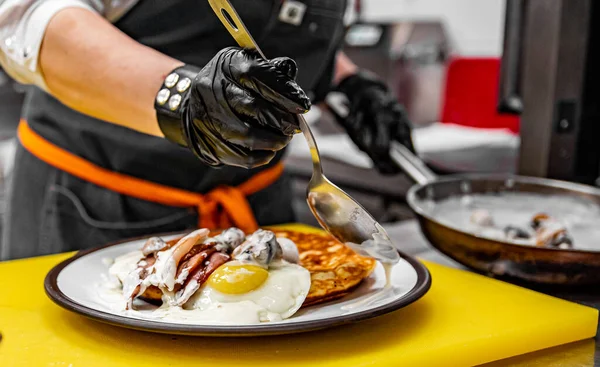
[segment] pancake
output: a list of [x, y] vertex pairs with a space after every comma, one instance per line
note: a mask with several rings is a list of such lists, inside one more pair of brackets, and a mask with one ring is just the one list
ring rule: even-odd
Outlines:
[[359, 255], [351, 249], [337, 241], [331, 236], [326, 234], [281, 230], [270, 228], [279, 237], [287, 237], [297, 245], [299, 251], [300, 265], [309, 270], [311, 277], [311, 287], [308, 295], [302, 307], [310, 306], [340, 298], [348, 294], [373, 272], [377, 260]]

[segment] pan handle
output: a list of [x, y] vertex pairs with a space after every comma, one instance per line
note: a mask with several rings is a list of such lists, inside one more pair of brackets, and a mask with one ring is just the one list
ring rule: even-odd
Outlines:
[[431, 171], [420, 158], [415, 155], [407, 148], [403, 145], [393, 140], [390, 147], [390, 156], [395, 163], [414, 181], [420, 185], [424, 185], [435, 181], [437, 178], [436, 174]]

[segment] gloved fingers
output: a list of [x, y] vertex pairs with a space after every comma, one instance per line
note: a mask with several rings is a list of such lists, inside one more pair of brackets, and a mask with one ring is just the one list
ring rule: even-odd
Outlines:
[[233, 81], [249, 89], [263, 97], [267, 101], [276, 105], [280, 108], [291, 113], [304, 113], [310, 109], [310, 100], [300, 86], [291, 78], [287, 74], [291, 72], [290, 61], [286, 61], [282, 58], [278, 59], [276, 63], [272, 63], [267, 60], [262, 59], [258, 53], [252, 51], [240, 50], [231, 54], [229, 62], [224, 63], [225, 74]]
[[287, 113], [275, 108], [266, 108], [258, 107], [256, 111], [256, 118], [258, 123], [267, 128], [275, 129], [285, 135], [291, 137], [300, 131], [298, 116], [294, 114]]
[[416, 150], [414, 144], [411, 134], [411, 130], [406, 132], [402, 132], [404, 133], [398, 135], [395, 140], [397, 141], [409, 149], [412, 153], [416, 154]]
[[372, 98], [363, 98], [356, 106], [355, 116], [360, 116], [361, 135], [370, 138], [367, 140], [363, 138], [363, 143], [364, 147], [358, 146], [368, 154], [378, 171], [383, 174], [393, 174], [398, 172], [399, 170], [390, 158], [389, 151], [391, 142], [395, 137], [397, 124], [402, 116], [396, 113], [393, 103], [385, 92], [377, 89], [372, 89], [369, 94]]
[[214, 121], [213, 131], [206, 133], [211, 133], [222, 138], [224, 144], [232, 144], [244, 148], [249, 151], [262, 150], [272, 151], [274, 152], [283, 149], [290, 141], [292, 136], [285, 135], [273, 129], [263, 127], [259, 126], [255, 123], [249, 123], [240, 119], [235, 116], [227, 117], [227, 121]]
[[390, 143], [393, 138], [394, 131], [392, 131], [394, 122], [393, 120], [395, 116], [385, 111], [381, 111], [378, 113], [373, 111], [371, 126], [374, 131], [373, 136], [372, 145], [369, 147], [372, 154], [376, 157], [381, 159], [385, 159], [389, 157], [389, 153]]
[[265, 150], [250, 150], [246, 148], [232, 144], [223, 144], [219, 146], [216, 155], [221, 163], [227, 165], [240, 167], [249, 169], [261, 166], [269, 163], [275, 156], [277, 152]]
[[231, 109], [244, 120], [251, 119], [250, 121], [254, 121], [257, 126], [277, 131], [286, 136], [293, 136], [299, 129], [299, 123], [295, 114], [291, 114], [280, 109], [245, 90], [232, 83], [228, 83], [225, 88], [226, 99]]
[[276, 68], [282, 72], [289, 78], [293, 80], [296, 80], [298, 70], [296, 62], [292, 59], [285, 57], [280, 57], [269, 60]]
[[399, 105], [394, 107], [396, 108], [395, 113], [397, 116], [398, 122], [395, 126], [395, 130], [393, 133], [394, 139], [402, 144], [408, 148], [411, 152], [416, 153], [416, 152], [412, 138], [412, 124], [408, 118], [406, 113], [402, 107], [398, 104]]
[[258, 151], [262, 150], [275, 152], [284, 148], [291, 140], [293, 136], [289, 136], [278, 134], [272, 130], [260, 127], [251, 127], [246, 130], [246, 134], [242, 133], [235, 133], [231, 130], [223, 134], [223, 138], [228, 142], [244, 148], [250, 151]]
[[196, 125], [188, 123], [187, 128], [190, 139], [188, 145], [197, 157], [208, 164], [215, 167], [224, 165], [228, 165], [246, 168], [254, 168], [269, 163], [277, 152], [265, 150], [251, 150], [224, 140], [223, 137], [206, 131], [200, 131]]
[[291, 113], [305, 113], [310, 109], [311, 105], [310, 99], [295, 81], [287, 77], [284, 73], [280, 72], [269, 64], [265, 63], [256, 68], [254, 73], [252, 73], [252, 82], [247, 84], [246, 87], [250, 88], [261, 95], [264, 99]]
[[364, 110], [361, 105], [351, 104], [349, 114], [344, 118], [340, 118], [339, 121], [351, 138], [360, 141], [360, 144], [355, 141], [355, 142], [361, 149], [366, 148], [365, 141], [370, 140], [370, 136], [364, 136], [365, 125], [364, 121], [365, 115]]
[[212, 136], [203, 135], [194, 125], [189, 119], [184, 125], [184, 129], [186, 130], [186, 135], [188, 139], [187, 144], [190, 150], [200, 159], [207, 164], [214, 167], [221, 166], [222, 164], [216, 155], [216, 150], [214, 142], [216, 139]]
[[215, 105], [223, 110], [218, 114], [214, 113], [210, 122], [202, 120], [202, 117], [192, 117], [194, 126], [199, 135], [216, 136], [223, 140], [223, 144], [230, 143], [252, 150], [262, 150], [279, 151], [289, 143], [291, 137], [273, 128], [262, 126], [257, 120], [255, 98], [239, 87], [224, 80], [220, 89], [215, 90], [215, 95], [224, 104]]
[[373, 136], [374, 136], [372, 145], [370, 149], [370, 155], [377, 170], [384, 175], [388, 175], [398, 173], [400, 170], [392, 160], [390, 156], [390, 145], [393, 135], [391, 121], [381, 121], [382, 120], [393, 118], [390, 114], [385, 113], [374, 118], [379, 120], [373, 125], [374, 131]]
[[379, 173], [383, 174], [384, 175], [392, 175], [401, 172], [401, 170], [392, 160], [388, 159], [389, 160], [373, 160], [375, 167]]
[[361, 121], [364, 116], [359, 112], [355, 117], [351, 119], [347, 119], [347, 124], [346, 129], [351, 139], [357, 146], [361, 150], [369, 154], [373, 139], [373, 132], [368, 126], [364, 125]]

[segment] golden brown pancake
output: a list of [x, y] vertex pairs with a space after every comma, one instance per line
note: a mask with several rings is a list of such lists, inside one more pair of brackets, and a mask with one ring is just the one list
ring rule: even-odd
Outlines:
[[372, 273], [376, 265], [376, 260], [359, 255], [327, 234], [302, 232], [286, 230], [272, 229], [278, 237], [286, 237], [295, 242], [299, 251], [300, 265], [306, 268], [311, 274], [311, 287], [308, 295], [303, 304], [304, 307], [340, 298], [346, 295]]
[[[311, 275], [311, 287], [302, 307], [310, 306], [340, 298], [348, 294], [373, 272], [377, 260], [359, 255], [348, 247], [342, 244], [327, 234], [315, 232], [306, 232], [268, 228], [279, 237], [287, 237], [295, 243], [299, 251], [300, 265], [307, 269]], [[155, 287], [149, 287], [141, 298], [150, 301], [160, 301], [161, 291]], [[212, 231], [211, 236], [217, 235], [221, 231]], [[169, 242], [175, 243], [177, 239]]]

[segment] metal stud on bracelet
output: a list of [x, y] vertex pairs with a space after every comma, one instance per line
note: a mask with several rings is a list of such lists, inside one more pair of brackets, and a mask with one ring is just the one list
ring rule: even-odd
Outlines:
[[191, 89], [192, 83], [197, 74], [201, 69], [192, 65], [184, 65], [173, 70], [166, 76], [160, 89], [156, 94], [154, 106], [157, 114], [157, 119], [161, 130], [167, 139], [183, 146], [187, 145], [184, 131], [182, 129], [182, 110], [186, 104]]
[[166, 103], [170, 96], [170, 92], [169, 89], [164, 88], [159, 91], [156, 98], [156, 102], [160, 105], [164, 105]]
[[181, 95], [177, 94], [175, 94], [169, 99], [168, 106], [170, 110], [174, 111], [178, 108], [181, 103], [182, 98]]
[[167, 88], [172, 88], [176, 84], [179, 79], [179, 74], [175, 73], [170, 73], [166, 78], [164, 83]]
[[184, 78], [177, 83], [177, 87], [176, 88], [177, 92], [182, 93], [186, 91], [190, 86], [191, 84], [191, 80], [188, 78]]

